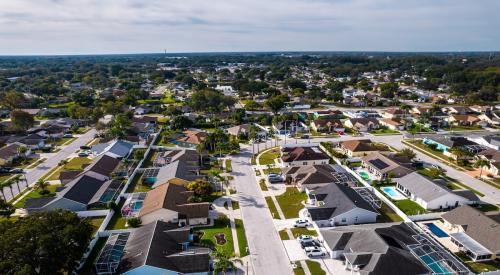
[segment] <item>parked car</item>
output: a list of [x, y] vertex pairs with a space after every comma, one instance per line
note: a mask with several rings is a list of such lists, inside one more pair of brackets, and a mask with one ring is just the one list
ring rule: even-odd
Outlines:
[[24, 170], [20, 168], [14, 168], [10, 170], [10, 173], [20, 174], [24, 173]]
[[311, 249], [311, 251], [307, 252], [307, 256], [311, 258], [314, 257], [321, 257], [326, 255], [326, 251], [323, 248], [319, 247], [315, 247], [317, 248]]
[[74, 136], [71, 134], [65, 134], [64, 133], [63, 138], [71, 138]]
[[276, 182], [282, 182], [283, 180], [282, 176], [277, 174], [269, 174], [268, 177], [269, 182], [273, 183]]
[[78, 155], [80, 157], [88, 157], [89, 155], [89, 153], [85, 151], [81, 151], [83, 152], [79, 152]]
[[301, 236], [297, 237], [297, 239], [299, 242], [303, 242], [312, 241], [313, 239], [313, 237], [309, 235], [299, 235]]
[[305, 249], [307, 247], [319, 247], [320, 245], [317, 241], [313, 240], [309, 241], [308, 241], [300, 243], [302, 248]]
[[310, 137], [310, 136], [306, 134], [302, 136], [301, 135], [301, 139], [309, 139]]
[[306, 254], [315, 250], [320, 249], [321, 251], [321, 247], [316, 245], [312, 246], [308, 246], [304, 247], [304, 249], [306, 253]]
[[294, 224], [294, 227], [302, 227], [304, 228], [308, 226], [309, 224], [309, 222], [307, 220], [303, 219], [298, 219], [300, 220], [296, 220]]
[[89, 150], [92, 148], [90, 146], [84, 145], [79, 147], [81, 148], [79, 149], [84, 150]]

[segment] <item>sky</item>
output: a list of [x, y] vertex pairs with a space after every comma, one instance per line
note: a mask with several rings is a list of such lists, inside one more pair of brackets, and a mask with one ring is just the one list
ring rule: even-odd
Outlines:
[[285, 0], [81, 0], [0, 0], [0, 55], [61, 54], [93, 54], [183, 52], [302, 51], [500, 51], [500, 0]]

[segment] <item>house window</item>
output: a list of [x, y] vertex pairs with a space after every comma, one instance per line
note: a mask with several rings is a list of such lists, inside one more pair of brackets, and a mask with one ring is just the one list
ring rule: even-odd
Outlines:
[[303, 165], [307, 165], [308, 163], [307, 162], [303, 162]]
[[342, 223], [345, 223], [347, 221], [345, 217], [344, 216], [341, 220]]

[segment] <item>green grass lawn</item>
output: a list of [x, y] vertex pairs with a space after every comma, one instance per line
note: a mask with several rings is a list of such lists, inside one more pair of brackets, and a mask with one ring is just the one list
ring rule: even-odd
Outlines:
[[103, 222], [105, 218], [104, 216], [102, 217], [91, 217], [85, 218], [90, 222], [94, 229], [92, 235], [94, 235], [97, 231]]
[[287, 232], [286, 233], [286, 229], [285, 229], [278, 231], [281, 241], [282, 240], [290, 240], [290, 239]]
[[72, 142], [77, 139], [74, 137], [70, 138], [62, 138], [54, 140], [51, 140], [46, 143], [51, 144], [55, 146], [60, 146], [66, 143], [67, 142], [71, 143]]
[[275, 205], [271, 197], [265, 197], [265, 199], [267, 203], [269, 209], [274, 219], [280, 219], [280, 217]]
[[233, 200], [232, 202], [232, 206], [233, 210], [236, 210], [240, 208], [239, 203], [238, 201]]
[[381, 208], [377, 209], [380, 214], [377, 218], [377, 222], [399, 222], [404, 220], [392, 209], [386, 204], [384, 203], [382, 203]]
[[41, 190], [36, 189], [31, 191], [24, 197], [15, 204], [14, 203], [14, 207], [19, 208], [23, 208], [26, 201], [27, 200], [31, 198], [54, 197], [52, 196], [55, 196], [55, 192], [56, 188], [62, 186], [60, 185], [50, 185], [45, 188], [51, 192], [42, 196], [39, 192]]
[[262, 178], [259, 182], [260, 187], [262, 191], [268, 191], [268, 186], [267, 188], [266, 181], [263, 179]]
[[22, 161], [22, 162], [16, 163], [12, 166], [14, 167], [19, 168], [27, 168], [27, 167], [32, 165], [40, 160], [39, 158], [27, 158]]
[[280, 174], [281, 174], [282, 171], [281, 168], [268, 168], [263, 170], [266, 175], [271, 173]]
[[231, 159], [226, 159], [225, 162], [226, 173], [227, 172], [229, 173], [232, 172], [232, 168]]
[[142, 173], [136, 173], [130, 184], [127, 189], [127, 193], [143, 192], [147, 192], [151, 190], [153, 189], [148, 185], [144, 185], [140, 180], [142, 175]]
[[280, 152], [279, 148], [273, 148], [260, 155], [259, 160], [260, 164], [263, 165], [275, 164], [274, 160], [280, 156]]
[[409, 127], [407, 129], [408, 132], [414, 131], [418, 133], [430, 133], [435, 132], [430, 129], [420, 124], [414, 123], [416, 124], [413, 124]]
[[294, 218], [298, 218], [298, 212], [305, 206], [301, 203], [306, 200], [307, 196], [305, 192], [300, 192], [297, 188], [293, 187], [288, 187], [285, 193], [279, 196], [276, 196], [279, 205], [284, 214], [286, 219]]
[[415, 202], [412, 201], [408, 199], [404, 199], [406, 200], [401, 200], [393, 201], [394, 204], [402, 211], [406, 214], [409, 215], [415, 215], [427, 213], [427, 211]]
[[76, 157], [69, 160], [66, 164], [61, 167], [50, 176], [47, 180], [58, 180], [59, 178], [60, 172], [64, 171], [73, 170], [83, 170], [84, 167], [92, 162], [92, 160], [86, 157]]
[[[204, 233], [201, 239], [201, 242], [207, 245], [214, 247], [219, 251], [224, 251], [227, 255], [234, 256], [234, 251], [233, 240], [229, 222], [229, 219], [223, 221], [219, 219], [214, 221], [214, 226], [210, 227], [200, 227], [193, 230], [200, 231], [204, 232]], [[218, 245], [216, 241], [215, 234], [223, 233], [227, 242], [223, 245]]]
[[240, 219], [235, 219], [235, 223], [237, 234], [239, 250], [240, 250], [240, 257], [243, 257], [249, 255], [249, 253], [247, 251], [248, 244], [247, 239], [245, 233], [245, 229], [243, 223], [244, 222]]
[[1, 175], [0, 178], [0, 183], [2, 183], [8, 179], [14, 176], [15, 175], [9, 174], [5, 175]]
[[318, 235], [316, 231], [317, 230], [310, 230], [306, 228], [292, 228], [290, 229], [294, 237], [296, 238], [301, 235], [307, 235], [316, 236]]
[[118, 212], [116, 212], [110, 220], [106, 228], [107, 230], [124, 229], [128, 228], [126, 225], [127, 220], [126, 219], [124, 216], [123, 218], [121, 214], [118, 210]]
[[321, 268], [321, 264], [318, 262], [310, 260], [306, 260], [306, 263], [311, 273], [311, 274], [318, 275], [324, 275], [327, 273]]
[[479, 205], [479, 210], [483, 212], [495, 211], [499, 211], [500, 209], [497, 205], [487, 204], [489, 203], [486, 203]]
[[157, 156], [158, 156], [159, 152], [154, 151], [150, 151], [149, 155], [147, 157], [144, 161], [143, 163], [143, 167], [147, 168], [148, 167], [152, 167], [153, 163]]
[[297, 262], [295, 263], [297, 267], [294, 270], [293, 268], [294, 274], [295, 275], [305, 275], [305, 272], [302, 267], [300, 263], [301, 262]]
[[453, 131], [464, 131], [477, 130], [481, 130], [482, 128], [478, 125], [474, 125], [472, 126], [453, 126], [448, 130]]
[[377, 135], [392, 135], [401, 134], [399, 133], [401, 132], [397, 131], [387, 128], [379, 128], [381, 129], [376, 129], [371, 131], [372, 134]]
[[471, 259], [463, 253], [459, 252], [460, 253], [455, 253], [456, 256], [461, 259], [463, 263], [469, 267], [474, 273], [478, 274], [484, 272], [488, 272], [500, 270], [500, 261], [493, 261], [475, 262], [471, 261]]

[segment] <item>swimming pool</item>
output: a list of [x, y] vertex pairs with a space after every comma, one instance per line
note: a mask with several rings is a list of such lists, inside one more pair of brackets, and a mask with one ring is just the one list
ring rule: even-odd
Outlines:
[[361, 177], [362, 178], [365, 180], [370, 180], [370, 176], [368, 172], [362, 170], [358, 170], [357, 172]]
[[433, 223], [425, 223], [424, 225], [436, 236], [439, 238], [447, 237], [450, 236]]
[[392, 199], [395, 200], [401, 200], [406, 199], [406, 197], [402, 195], [399, 191], [397, 191], [395, 187], [391, 186], [385, 186], [380, 189]]
[[138, 201], [134, 202], [132, 207], [133, 211], [138, 211], [142, 208], [143, 202], [144, 201]]
[[431, 268], [434, 273], [442, 275], [449, 275], [453, 274], [452, 272], [441, 263], [440, 262], [436, 262], [431, 256], [427, 255], [420, 257], [423, 262], [426, 263], [429, 268]]

